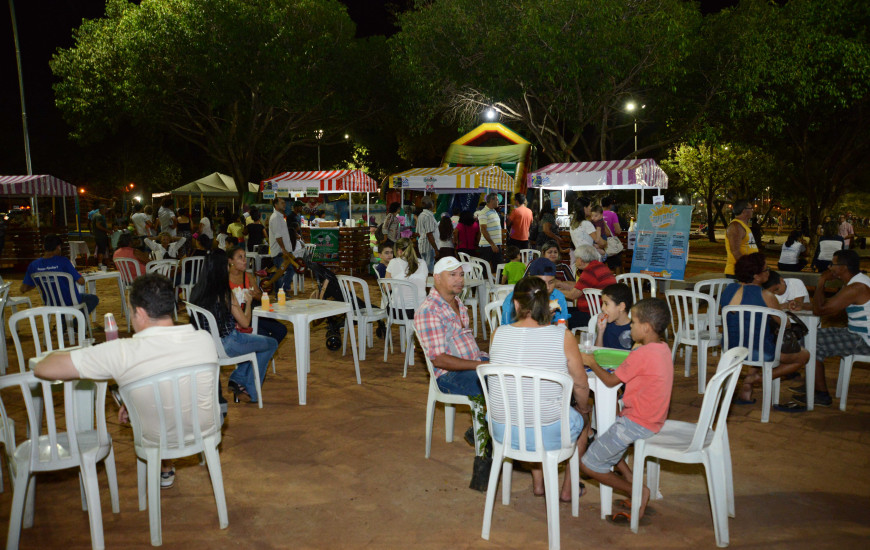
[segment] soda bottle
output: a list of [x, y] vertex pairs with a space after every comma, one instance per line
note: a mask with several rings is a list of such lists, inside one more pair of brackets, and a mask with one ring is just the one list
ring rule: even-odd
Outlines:
[[285, 306], [286, 304], [286, 294], [283, 288], [280, 288], [277, 294], [278, 305], [281, 306]]
[[559, 319], [557, 322], [557, 326], [563, 329], [567, 329], [567, 323], [565, 319]]
[[270, 309], [269, 296], [267, 292], [263, 292], [262, 294], [261, 301], [261, 306], [263, 310], [268, 310]]
[[118, 338], [118, 328], [116, 322], [112, 313], [105, 313], [104, 320], [104, 328], [106, 337], [106, 341], [114, 340]]

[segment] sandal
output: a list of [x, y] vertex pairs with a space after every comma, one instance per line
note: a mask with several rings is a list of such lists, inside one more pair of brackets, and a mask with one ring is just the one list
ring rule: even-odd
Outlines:
[[[616, 505], [626, 510], [631, 510], [632, 500], [629, 498], [618, 501]], [[652, 516], [656, 515], [656, 510], [648, 505], [645, 510], [644, 516]]]
[[795, 401], [791, 401], [783, 405], [777, 404], [773, 406], [774, 409], [781, 412], [806, 412], [807, 409], [806, 406], [799, 403]]
[[247, 397], [249, 402], [251, 401], [251, 397], [249, 393], [244, 386], [232, 380], [228, 381], [228, 388], [231, 393], [233, 393], [235, 404], [240, 402], [239, 396], [241, 395]]
[[[606, 517], [607, 521], [615, 525], [626, 527], [630, 526], [631, 522], [631, 514], [628, 512], [618, 512], [612, 515]], [[645, 515], [638, 520], [639, 526], [647, 526], [651, 523], [647, 516]]]

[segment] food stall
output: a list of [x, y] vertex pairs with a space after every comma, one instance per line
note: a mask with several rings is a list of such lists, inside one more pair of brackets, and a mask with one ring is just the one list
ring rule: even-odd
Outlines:
[[[362, 220], [355, 221], [350, 217], [329, 227], [324, 222], [317, 228], [302, 226], [302, 235], [304, 240], [317, 246], [313, 259], [338, 273], [362, 274], [367, 272], [371, 251], [369, 245], [369, 226]], [[365, 193], [368, 206], [369, 193], [377, 193], [378, 186], [376, 181], [360, 170], [331, 170], [323, 171], [284, 172], [262, 181], [260, 186], [264, 201], [281, 196], [288, 198], [292, 195], [300, 195], [309, 197], [333, 193], [348, 193], [348, 203], [351, 203], [351, 193]], [[351, 204], [348, 212], [353, 213]], [[368, 208], [365, 219], [369, 217]]]

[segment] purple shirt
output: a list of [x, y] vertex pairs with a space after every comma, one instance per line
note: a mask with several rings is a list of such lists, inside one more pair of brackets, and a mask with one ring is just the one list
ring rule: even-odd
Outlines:
[[[607, 223], [613, 236], [618, 236], [617, 227], [619, 223], [618, 217], [616, 213], [608, 210], [603, 210], [602, 215], [603, 220]], [[611, 236], [603, 234], [601, 238], [606, 238]]]

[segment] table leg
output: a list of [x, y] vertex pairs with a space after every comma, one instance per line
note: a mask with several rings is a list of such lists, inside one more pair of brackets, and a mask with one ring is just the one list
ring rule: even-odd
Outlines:
[[309, 319], [303, 315], [301, 316], [295, 316], [290, 320], [293, 326], [295, 347], [297, 375], [299, 402], [300, 405], [306, 405], [307, 381], [307, 375], [310, 369], [310, 332]]
[[[89, 294], [96, 294], [96, 280], [88, 280], [85, 285], [86, 287], [86, 292]], [[90, 313], [91, 321], [95, 323], [96, 321], [96, 308]]]
[[[353, 321], [351, 320], [349, 315], [345, 315], [346, 320], [345, 325], [348, 340], [350, 340], [354, 362], [357, 381], [358, 384], [361, 384], [361, 377], [359, 367], [359, 363], [358, 352], [356, 344], [356, 339], [354, 335]], [[360, 333], [362, 344], [363, 346], [367, 345], [366, 340], [366, 333], [367, 327], [362, 325], [360, 327], [361, 335]]]
[[[595, 393], [595, 411], [598, 433], [601, 434], [608, 430], [613, 424], [616, 416], [617, 396], [618, 386], [613, 388], [608, 387], [596, 378], [590, 378], [590, 389]], [[612, 514], [612, 488], [606, 485], [600, 484], [600, 494], [601, 518], [603, 519]]]
[[118, 277], [117, 282], [124, 315], [129, 329], [131, 321], [130, 314], [128, 310], [124, 286], [122, 279]]
[[811, 318], [808, 324], [808, 332], [805, 338], [806, 346], [810, 354], [809, 361], [805, 368], [806, 406], [808, 411], [814, 409], [815, 378], [816, 362], [816, 345], [818, 327], [820, 320]]

